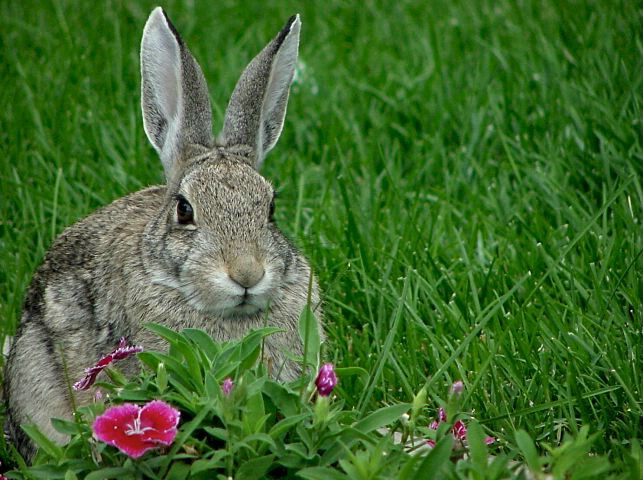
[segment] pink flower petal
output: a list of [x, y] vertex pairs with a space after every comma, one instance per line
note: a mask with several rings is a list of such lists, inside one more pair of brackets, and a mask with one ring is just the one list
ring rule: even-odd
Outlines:
[[126, 424], [133, 423], [138, 416], [140, 408], [132, 404], [124, 404], [119, 406], [108, 408], [104, 414], [97, 417], [93, 424], [92, 428], [95, 435], [98, 439], [111, 445], [115, 445], [126, 436], [125, 434]]
[[133, 354], [138, 353], [143, 351], [143, 346], [127, 346], [125, 347], [119, 348], [113, 351], [111, 355], [114, 361], [123, 359]]
[[85, 376], [73, 385], [74, 390], [86, 390], [92, 386], [95, 382], [96, 378], [101, 371], [114, 361], [120, 360], [126, 358], [131, 355], [143, 351], [143, 347], [139, 346], [127, 346], [125, 337], [121, 337], [118, 348], [103, 357], [92, 367], [87, 368], [85, 371]]
[[465, 441], [467, 438], [467, 430], [465, 424], [460, 420], [458, 420], [454, 423], [453, 428], [453, 434], [456, 439], [461, 441]]
[[488, 436], [486, 438], [485, 436], [484, 442], [486, 445], [490, 445], [494, 443], [495, 443], [496, 439], [494, 437]]
[[133, 459], [139, 458], [143, 455], [148, 451], [159, 447], [155, 442], [147, 442], [137, 436], [133, 437], [129, 437], [127, 440], [122, 442], [118, 445], [113, 445]]
[[446, 412], [445, 412], [444, 408], [441, 407], [439, 410], [438, 420], [441, 424], [441, 422], [446, 422], [447, 420]]
[[180, 412], [164, 402], [159, 400], [155, 400], [147, 404], [142, 408], [140, 416], [140, 427], [142, 438], [147, 441], [152, 441], [167, 445], [172, 443], [177, 433], [177, 427], [180, 417]]
[[92, 428], [96, 437], [100, 440], [117, 448], [132, 458], [138, 458], [150, 449], [157, 448], [159, 444], [170, 445], [176, 436], [180, 412], [162, 401], [153, 401], [141, 407], [131, 404], [126, 404], [110, 408], [102, 415], [96, 418]]

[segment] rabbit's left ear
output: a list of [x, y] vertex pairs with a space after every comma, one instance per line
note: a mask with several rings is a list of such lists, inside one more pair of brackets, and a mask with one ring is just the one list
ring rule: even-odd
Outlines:
[[224, 146], [247, 145], [253, 149], [255, 168], [260, 167], [266, 155], [275, 145], [282, 131], [290, 87], [294, 73], [298, 55], [300, 24], [299, 14], [289, 19], [282, 31], [251, 61], [242, 74], [231, 97], [225, 114], [224, 127], [219, 140]]
[[159, 154], [168, 180], [173, 176], [179, 162], [191, 145], [213, 146], [214, 141], [212, 133], [211, 109], [207, 87], [202, 71], [178, 33], [161, 7], [157, 7], [152, 11], [145, 26], [141, 45], [142, 105], [144, 128], [148, 138]]

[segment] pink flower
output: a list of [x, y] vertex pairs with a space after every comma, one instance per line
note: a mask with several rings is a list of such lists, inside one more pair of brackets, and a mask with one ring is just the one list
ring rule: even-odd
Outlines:
[[104, 414], [96, 418], [92, 427], [96, 438], [110, 445], [114, 446], [132, 458], [140, 458], [147, 450], [169, 445], [173, 442], [176, 436], [180, 412], [164, 402], [159, 400], [153, 400], [142, 407], [132, 404], [125, 404], [107, 409]]
[[119, 342], [118, 348], [107, 355], [103, 356], [94, 366], [86, 369], [84, 377], [73, 385], [74, 390], [86, 390], [93, 385], [99, 373], [105, 368], [113, 362], [124, 359], [133, 354], [143, 351], [143, 347], [139, 346], [128, 346], [125, 337], [122, 337]]
[[228, 396], [231, 392], [234, 385], [234, 384], [231, 378], [227, 377], [223, 382], [222, 387], [223, 395]]
[[[467, 441], [467, 429], [465, 423], [458, 419], [453, 426], [451, 432], [456, 441], [462, 445], [465, 445]], [[447, 420], [446, 414], [443, 408], [439, 408], [438, 419], [433, 421], [428, 427], [432, 430], [437, 430], [440, 424], [446, 422]], [[485, 444], [489, 445], [495, 442], [495, 437], [487, 436], [484, 440]], [[435, 447], [435, 441], [430, 439], [426, 441], [430, 447]]]
[[325, 363], [320, 369], [317, 377], [315, 381], [315, 386], [316, 384], [318, 394], [321, 396], [329, 396], [332, 391], [337, 384], [337, 377], [334, 371], [334, 366], [330, 363]]

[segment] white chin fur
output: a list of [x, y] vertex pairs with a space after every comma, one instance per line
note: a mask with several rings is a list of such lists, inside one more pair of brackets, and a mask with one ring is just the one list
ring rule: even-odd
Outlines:
[[219, 301], [212, 303], [206, 301], [198, 295], [191, 295], [187, 296], [188, 302], [192, 307], [201, 312], [207, 314], [214, 315], [225, 318], [245, 317], [257, 314], [268, 308], [268, 302], [254, 296], [247, 297], [244, 302], [244, 296], [234, 296], [226, 298], [224, 301]]

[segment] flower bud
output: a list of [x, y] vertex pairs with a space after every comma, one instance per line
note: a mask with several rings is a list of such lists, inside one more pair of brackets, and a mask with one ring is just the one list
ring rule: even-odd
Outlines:
[[454, 382], [451, 388], [451, 394], [457, 396], [461, 395], [464, 389], [464, 385], [462, 381], [458, 380], [459, 381]]
[[330, 363], [325, 363], [320, 369], [317, 377], [315, 381], [315, 386], [316, 384], [318, 394], [325, 397], [329, 396], [332, 391], [337, 383], [337, 377], [334, 371], [334, 366]]
[[164, 392], [167, 387], [168, 380], [166, 366], [165, 368], [164, 362], [159, 362], [157, 369], [157, 373], [156, 382], [160, 393]]
[[410, 417], [407, 413], [403, 413], [400, 418], [400, 421], [403, 426], [407, 426], [409, 425]]
[[231, 378], [227, 377], [223, 382], [222, 387], [221, 386], [224, 396], [229, 396], [233, 388], [234, 384]]

